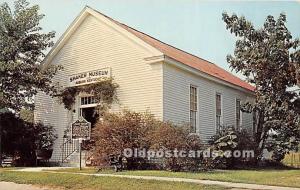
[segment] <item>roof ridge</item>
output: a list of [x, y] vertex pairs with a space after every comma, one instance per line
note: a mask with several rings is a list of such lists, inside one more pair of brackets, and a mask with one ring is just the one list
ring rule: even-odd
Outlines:
[[169, 44], [158, 39], [148, 34], [138, 30], [127, 25], [123, 23], [118, 22], [121, 24], [131, 29], [143, 34], [144, 35], [145, 35], [158, 41], [161, 43], [162, 43], [171, 47], [178, 50], [188, 54], [192, 56], [205, 61], [211, 64], [215, 64], [214, 65], [216, 64], [212, 62], [198, 56], [193, 54], [181, 49]]
[[[230, 76], [235, 78], [235, 79], [239, 80], [245, 84], [242, 84], [236, 81], [234, 82], [230, 79], [229, 79], [224, 76], [217, 75], [223, 73], [219, 73], [219, 71], [212, 71], [212, 73], [209, 71], [203, 71], [206, 73], [220, 79], [230, 83], [252, 91], [253, 91], [254, 87], [255, 86], [253, 86], [237, 76], [221, 67], [218, 65], [212, 62], [197, 56], [179, 48], [175, 47], [156, 38], [151, 36], [152, 35], [147, 34], [129, 26], [114, 19], [88, 6], [85, 6], [88, 8], [92, 10], [110, 20], [121, 27], [134, 35], [144, 41], [148, 44], [162, 52], [165, 55], [170, 57], [166, 52], [158, 47], [157, 47], [150, 42], [147, 42], [147, 40], [142, 38], [144, 38], [145, 37], [155, 41], [163, 45], [173, 49], [187, 55], [191, 56], [196, 59], [203, 61], [208, 64], [217, 68], [223, 71], [224, 75], [226, 73]], [[176, 58], [171, 56], [171, 58], [195, 68], [194, 66], [192, 66], [189, 64], [176, 59]], [[204, 68], [196, 68], [197, 69], [201, 71]], [[200, 66], [202, 65], [195, 62], [196, 65]]]
[[107, 17], [114, 21], [115, 22], [117, 22], [119, 24], [124, 25], [124, 26], [129, 28], [137, 32], [142, 33], [142, 34], [147, 36], [155, 40], [159, 41], [159, 42], [169, 46], [173, 48], [188, 54], [196, 58], [200, 59], [209, 63], [221, 69], [226, 71], [226, 72], [234, 77], [235, 77], [243, 81], [245, 81], [236, 76], [230, 72], [226, 70], [218, 65], [212, 62], [197, 56], [198, 55], [195, 55], [186, 51], [169, 44], [162, 41], [148, 34], [138, 30], [125, 24], [115, 20], [116, 19], [109, 18], [111, 17], [105, 16]]

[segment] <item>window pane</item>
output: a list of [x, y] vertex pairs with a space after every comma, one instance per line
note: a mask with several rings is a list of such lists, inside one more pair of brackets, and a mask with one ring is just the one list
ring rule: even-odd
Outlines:
[[191, 132], [194, 133], [196, 132], [196, 112], [194, 111], [190, 111], [190, 122]]
[[222, 111], [221, 98], [221, 94], [216, 94], [216, 124], [217, 130], [219, 130], [221, 125], [221, 119]]
[[222, 112], [221, 114], [221, 96], [222, 95], [218, 94], [216, 96], [216, 115], [221, 116]]
[[217, 129], [219, 129], [221, 124], [221, 117], [220, 116], [216, 116], [216, 121]]
[[236, 102], [236, 127], [239, 128], [241, 123], [240, 124], [241, 117], [240, 111], [241, 112], [240, 100], [237, 99]]
[[91, 96], [89, 97], [81, 97], [81, 105], [95, 104], [96, 102], [95, 97]]
[[190, 122], [191, 132], [194, 133], [196, 132], [196, 128], [197, 114], [197, 88], [193, 86], [190, 86]]
[[194, 104], [195, 112], [197, 109], [197, 90], [198, 89], [194, 88]]
[[190, 86], [190, 110], [197, 111], [197, 88], [192, 86]]

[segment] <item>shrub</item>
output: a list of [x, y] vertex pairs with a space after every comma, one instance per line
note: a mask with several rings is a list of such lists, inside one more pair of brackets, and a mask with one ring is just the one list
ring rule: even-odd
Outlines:
[[44, 125], [40, 123], [36, 124], [25, 121], [21, 118], [17, 117], [12, 113], [10, 112], [0, 113], [0, 120], [1, 118], [0, 124], [2, 129], [1, 133], [2, 142], [1, 147], [2, 145], [2, 151], [4, 155], [12, 156], [16, 161], [19, 166], [26, 165], [31, 165], [35, 164], [35, 150], [41, 148], [45, 148], [50, 149], [56, 137], [55, 131], [54, 131], [53, 127], [48, 125]]
[[53, 146], [54, 142], [57, 138], [57, 134], [55, 132], [55, 128], [54, 130], [53, 126], [47, 125], [45, 125], [41, 123], [37, 123], [32, 125], [35, 139], [35, 149], [38, 150], [49, 150], [53, 149]]
[[[175, 150], [182, 151], [180, 150], [187, 151], [193, 150], [196, 151], [201, 150], [202, 144], [198, 135], [190, 135], [189, 127], [185, 126], [180, 127], [172, 124], [173, 123], [161, 123], [151, 136], [152, 148], [155, 150], [163, 149], [172, 151], [173, 155]], [[198, 170], [200, 166], [201, 160], [195, 156], [196, 157], [173, 157], [167, 158], [169, 157], [164, 157], [162, 161], [162, 168], [168, 170], [176, 171], [187, 170]]]
[[[158, 123], [148, 112], [143, 114], [134, 112], [125, 111], [122, 113], [105, 113], [102, 122], [98, 122], [92, 132], [92, 139], [94, 140], [93, 155], [96, 164], [103, 166], [107, 165], [109, 160], [108, 160], [111, 155], [122, 155], [124, 149], [128, 148], [133, 149], [137, 148], [138, 149], [149, 149], [151, 144], [149, 137], [149, 133], [153, 130]], [[133, 158], [127, 160], [127, 165], [129, 169], [133, 169], [142, 168], [145, 163], [147, 163], [146, 159], [138, 159]]]
[[[198, 150], [201, 146], [199, 137], [195, 135], [189, 135], [188, 127], [182, 127], [176, 126], [170, 123], [161, 122], [148, 113], [143, 114], [129, 111], [125, 111], [122, 113], [108, 113], [104, 114], [103, 120], [97, 124], [92, 133], [92, 139], [94, 142], [92, 148], [94, 163], [99, 166], [107, 166], [109, 163], [109, 159], [111, 155], [122, 155], [124, 149], [130, 148], [131, 150], [138, 149], [138, 150], [145, 149], [146, 151], [151, 150], [169, 150], [173, 151], [174, 149], [181, 150]], [[173, 171], [197, 169], [200, 163], [199, 159], [193, 158], [177, 158], [173, 157], [169, 158], [158, 158], [156, 162], [154, 162], [146, 157], [140, 158], [133, 157], [135, 158], [127, 158], [127, 169], [147, 169], [158, 168], [173, 170]]]
[[251, 165], [255, 163], [254, 158], [234, 158], [233, 156], [227, 157], [226, 158], [225, 151], [229, 151], [233, 152], [236, 150], [241, 150], [239, 151], [248, 150], [254, 150], [256, 146], [255, 145], [255, 141], [253, 135], [246, 130], [245, 129], [239, 130], [237, 130], [233, 127], [227, 127], [222, 129], [216, 134], [216, 135], [212, 137], [212, 139], [209, 143], [211, 144], [210, 148], [212, 151], [216, 151], [218, 152], [217, 156], [213, 157], [211, 161], [212, 163], [211, 167], [218, 168], [226, 168], [243, 167]]

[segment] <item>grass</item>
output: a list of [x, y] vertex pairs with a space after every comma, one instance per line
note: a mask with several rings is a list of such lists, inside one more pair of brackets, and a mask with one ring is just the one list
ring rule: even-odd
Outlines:
[[58, 173], [36, 172], [25, 172], [13, 171], [0, 169], [0, 181], [6, 181], [24, 184], [33, 184], [41, 186], [54, 187], [65, 189], [78, 190], [82, 189], [89, 190], [138, 190], [142, 189], [149, 190], [179, 190], [183, 189], [188, 190], [196, 190], [200, 189], [215, 190], [223, 190], [227, 188], [219, 186], [212, 186], [195, 184], [189, 183], [169, 182], [165, 182], [150, 180], [146, 180], [130, 179], [111, 177], [105, 177], [87, 176], [74, 174]]
[[[130, 175], [151, 176], [174, 177], [186, 178], [195, 179], [202, 179], [222, 181], [244, 183], [261, 184], [268, 185], [283, 186], [296, 187], [300, 187], [300, 170], [295, 169], [289, 170], [263, 169], [265, 170], [218, 170], [206, 172], [194, 172], [196, 173], [188, 172], [174, 172], [164, 171], [148, 170], [140, 171], [142, 170], [136, 171], [125, 171], [116, 173], [110, 170], [101, 171], [100, 173], [112, 173], [122, 175]], [[71, 172], [92, 173], [96, 173], [98, 169], [91, 168], [87, 168], [80, 171], [76, 168], [69, 169], [64, 169], [60, 171], [65, 172]]]

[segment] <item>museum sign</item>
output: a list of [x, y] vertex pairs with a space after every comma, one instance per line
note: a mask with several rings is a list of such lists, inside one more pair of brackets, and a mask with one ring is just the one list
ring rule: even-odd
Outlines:
[[111, 77], [111, 69], [109, 68], [106, 68], [102, 69], [96, 70], [80, 73], [69, 76], [69, 86], [76, 86], [88, 84], [95, 83], [98, 81]]

